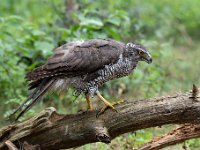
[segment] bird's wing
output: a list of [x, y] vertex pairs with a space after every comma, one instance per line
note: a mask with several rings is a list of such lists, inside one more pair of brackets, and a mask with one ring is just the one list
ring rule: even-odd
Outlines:
[[122, 54], [124, 49], [124, 44], [120, 42], [112, 40], [98, 39], [92, 39], [94, 40], [90, 40], [83, 42], [78, 41], [76, 42], [72, 42], [64, 45], [56, 49], [55, 50], [54, 55], [50, 58], [48, 60], [46, 64], [38, 68], [37, 68], [28, 74], [27, 74], [26, 78], [29, 80], [36, 80], [41, 79], [47, 77], [55, 76], [65, 74], [63, 75], [70, 76], [75, 76], [93, 72], [99, 69], [104, 67], [106, 65], [114, 63], [119, 59], [120, 54]]

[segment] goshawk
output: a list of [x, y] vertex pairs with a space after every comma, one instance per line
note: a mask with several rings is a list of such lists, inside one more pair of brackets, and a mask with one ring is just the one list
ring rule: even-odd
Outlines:
[[92, 40], [70, 42], [59, 47], [54, 50], [54, 55], [48, 59], [47, 63], [35, 69], [26, 75], [26, 79], [30, 81], [29, 88], [32, 92], [24, 102], [18, 107], [14, 113], [21, 109], [23, 109], [18, 116], [17, 119], [30, 109], [33, 105], [41, 99], [43, 95], [49, 91], [54, 90], [61, 91], [70, 87], [74, 89], [77, 95], [84, 94], [86, 98], [88, 105], [89, 112], [93, 110], [90, 99], [96, 95], [105, 105], [100, 112], [103, 112], [107, 107], [115, 109], [113, 105], [104, 98], [100, 93], [98, 89], [102, 85], [106, 82], [115, 78], [126, 76], [133, 72], [137, 65], [139, 61], [146, 61], [147, 63], [151, 63], [152, 59], [150, 54], [146, 48], [140, 44], [133, 43], [129, 43], [125, 44], [121, 42], [110, 39], [90, 39]]

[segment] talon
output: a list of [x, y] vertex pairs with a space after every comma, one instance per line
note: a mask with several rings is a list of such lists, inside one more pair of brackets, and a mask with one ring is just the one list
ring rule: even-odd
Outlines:
[[125, 102], [124, 100], [120, 100], [118, 101], [113, 103], [113, 105], [117, 105]]
[[97, 91], [97, 95], [102, 102], [103, 102], [105, 106], [97, 113], [97, 117], [105, 112], [106, 109], [110, 108], [116, 112], [119, 112], [115, 109], [114, 105], [120, 104], [121, 103], [125, 101], [122, 100], [118, 102], [113, 103], [113, 104], [109, 102], [98, 92]]
[[103, 112], [109, 107], [105, 107], [105, 106], [96, 114], [96, 118], [98, 118], [102, 113], [103, 115]]
[[110, 108], [116, 112], [118, 112], [115, 108], [115, 107], [112, 106], [115, 105], [117, 104], [112, 104], [114, 105], [110, 105], [113, 107], [111, 107], [107, 105], [106, 105], [98, 112], [96, 116], [97, 118], [102, 114], [108, 109]]

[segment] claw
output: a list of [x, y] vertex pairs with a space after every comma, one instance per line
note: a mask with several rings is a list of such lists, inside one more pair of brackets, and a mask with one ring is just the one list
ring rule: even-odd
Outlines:
[[[96, 114], [96, 118], [97, 118], [102, 114], [103, 114], [107, 109], [112, 108], [106, 105]], [[113, 111], [117, 112], [119, 111], [114, 108], [116, 107], [111, 106], [113, 107], [112, 110], [115, 110]], [[114, 103], [114, 105], [115, 105], [115, 104]]]
[[96, 117], [97, 117], [104, 113], [106, 109], [107, 110], [109, 108], [110, 108], [116, 112], [119, 112], [115, 109], [114, 105], [120, 104], [121, 103], [125, 101], [122, 100], [118, 102], [113, 103], [113, 104], [109, 102], [98, 92], [97, 91], [97, 95], [102, 102], [104, 103], [104, 107], [97, 113]]

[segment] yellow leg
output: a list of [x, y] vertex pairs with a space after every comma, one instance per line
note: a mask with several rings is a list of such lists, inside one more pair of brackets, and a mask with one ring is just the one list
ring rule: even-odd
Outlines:
[[113, 109], [115, 109], [113, 105], [109, 102], [98, 92], [97, 91], [97, 95], [101, 101], [105, 104], [105, 106], [109, 107]]
[[90, 97], [87, 93], [86, 98], [88, 106], [88, 111], [93, 111], [92, 103], [91, 102]]
[[113, 104], [109, 102], [98, 92], [96, 93], [99, 99], [103, 102], [105, 106], [102, 108], [98, 114], [99, 115], [103, 113], [107, 108], [110, 108], [116, 111], [117, 111], [114, 106], [114, 105], [121, 104], [119, 103], [124, 102], [122, 101], [113, 103]]

